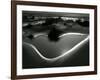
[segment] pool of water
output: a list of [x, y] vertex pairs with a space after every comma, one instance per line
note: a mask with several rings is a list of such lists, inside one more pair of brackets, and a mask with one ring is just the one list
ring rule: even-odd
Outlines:
[[73, 48], [75, 46], [83, 40], [89, 35], [85, 34], [70, 34], [66, 33], [65, 35], [61, 36], [59, 41], [55, 42], [50, 41], [46, 35], [41, 35], [30, 41], [31, 40], [26, 40], [25, 42], [29, 43], [35, 46], [40, 53], [42, 55], [47, 58], [54, 58], [61, 55], [66, 52]]

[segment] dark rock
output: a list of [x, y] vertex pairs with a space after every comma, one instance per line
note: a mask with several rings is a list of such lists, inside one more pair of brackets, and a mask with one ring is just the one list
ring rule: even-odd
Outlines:
[[54, 41], [55, 42], [59, 40], [59, 36], [61, 35], [62, 31], [55, 29], [57, 28], [52, 28], [48, 34], [48, 38], [50, 41]]

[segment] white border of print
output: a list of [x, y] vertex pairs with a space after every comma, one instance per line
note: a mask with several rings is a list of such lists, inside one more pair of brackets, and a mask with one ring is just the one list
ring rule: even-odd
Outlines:
[[[92, 10], [88, 9], [84, 9], [72, 8], [68, 8], [52, 7], [36, 6], [31, 6], [21, 5], [17, 5], [17, 44], [18, 42], [17, 47], [17, 75], [28, 75], [32, 74], [34, 75], [39, 74], [43, 74], [58, 73], [62, 73], [77, 72], [81, 72], [90, 71], [94, 71], [94, 10], [90, 9]], [[58, 67], [54, 68], [44, 68], [40, 69], [42, 68], [28, 69], [22, 69], [22, 10], [31, 11], [38, 11], [53, 12], [63, 12], [78, 13], [88, 13], [90, 16], [90, 30], [89, 28], [90, 33], [89, 37], [90, 41], [90, 54], [89, 58], [90, 60], [89, 59], [90, 63], [89, 61], [90, 65], [89, 66], [85, 66], [77, 67], [79, 66], [75, 67], [65, 67], [61, 68], [63, 67], [57, 68]]]

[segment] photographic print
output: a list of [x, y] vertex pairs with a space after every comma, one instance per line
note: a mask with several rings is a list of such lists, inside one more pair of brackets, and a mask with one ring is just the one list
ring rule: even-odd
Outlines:
[[83, 75], [96, 74], [97, 70], [97, 63], [96, 58], [97, 52], [96, 48], [97, 44], [96, 38], [97, 34], [97, 19], [96, 13], [97, 15], [97, 10], [96, 6], [92, 5], [80, 5], [68, 4], [52, 3], [34, 2], [16, 1], [12, 1], [12, 16], [13, 14], [12, 21], [12, 79], [20, 79], [46, 77], [70, 76], [73, 75]]
[[63, 13], [45, 12], [41, 12], [27, 11], [23, 11], [22, 14], [22, 37], [23, 37], [22, 41], [23, 45], [22, 44], [23, 50], [22, 49], [23, 55], [22, 54], [23, 59], [23, 68], [38, 68], [55, 67], [59, 67], [76, 66], [85, 66], [89, 65], [89, 14], [71, 13]]

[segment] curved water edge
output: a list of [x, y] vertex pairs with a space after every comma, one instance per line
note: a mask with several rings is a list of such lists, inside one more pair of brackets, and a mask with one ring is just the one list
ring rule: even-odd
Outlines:
[[[45, 60], [46, 61], [53, 62], [61, 59], [64, 58], [65, 55], [67, 59], [69, 54], [70, 55], [74, 53], [72, 52], [74, 52], [83, 45], [87, 42], [88, 42], [89, 38], [89, 36], [87, 36], [87, 37], [76, 45], [74, 47], [67, 51], [56, 57], [52, 58], [48, 58], [42, 55], [38, 49], [33, 45], [29, 43], [25, 42], [22, 43], [26, 45], [27, 45], [33, 49], [34, 51], [35, 49], [35, 51], [41, 59]], [[83, 36], [81, 35], [86, 35], [88, 34], [76, 33], [65, 33], [67, 34], [63, 34], [58, 37], [68, 36], [66, 35], [72, 35], [70, 34], [74, 35], [78, 35]], [[37, 37], [42, 36], [40, 35], [44, 35], [42, 34], [37, 36]]]
[[[59, 38], [67, 35], [72, 35], [70, 34], [75, 35], [86, 35], [88, 34], [76, 33], [67, 33], [60, 35]], [[48, 34], [46, 33], [40, 33], [33, 35], [35, 38], [36, 38], [40, 36], [48, 36]]]

